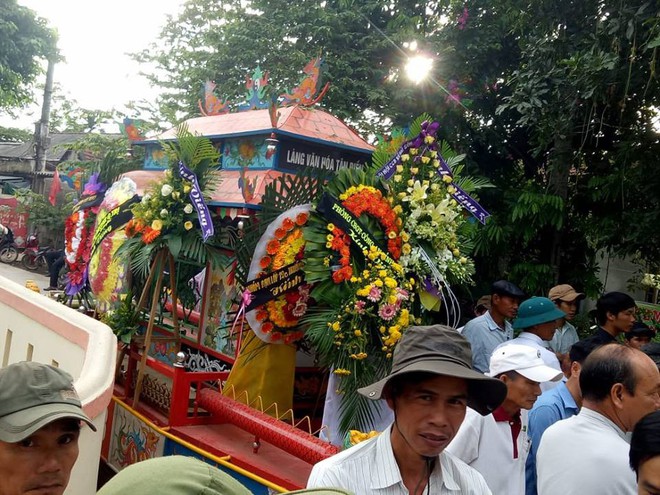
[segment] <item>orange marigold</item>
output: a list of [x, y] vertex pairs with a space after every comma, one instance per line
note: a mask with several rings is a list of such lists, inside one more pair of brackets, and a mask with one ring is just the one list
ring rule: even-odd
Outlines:
[[291, 231], [294, 227], [295, 225], [293, 221], [289, 218], [285, 218], [282, 223], [282, 228], [286, 229], [287, 231]]
[[274, 255], [278, 252], [280, 247], [280, 243], [277, 239], [273, 239], [267, 243], [266, 250], [267, 254]]
[[287, 231], [285, 229], [281, 228], [277, 228], [275, 231], [274, 236], [276, 239], [281, 240], [287, 235]]
[[309, 216], [307, 212], [300, 212], [296, 217], [295, 222], [298, 226], [302, 226], [306, 224]]
[[260, 266], [262, 269], [266, 269], [271, 264], [271, 260], [270, 256], [265, 256], [261, 258], [260, 262]]

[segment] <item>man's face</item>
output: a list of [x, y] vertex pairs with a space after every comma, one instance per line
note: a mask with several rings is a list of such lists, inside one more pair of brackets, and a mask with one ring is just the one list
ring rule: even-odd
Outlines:
[[615, 314], [608, 312], [607, 315], [608, 322], [617, 332], [622, 333], [628, 332], [632, 327], [635, 321], [635, 307], [630, 308]]
[[510, 319], [515, 318], [517, 314], [520, 301], [519, 298], [514, 297], [506, 295], [493, 294], [492, 299], [492, 308], [505, 317]]
[[622, 392], [622, 400], [621, 419], [626, 431], [631, 432], [638, 421], [646, 415], [656, 410], [660, 409], [660, 372], [654, 362], [647, 356], [641, 353], [636, 353], [633, 369], [637, 379], [635, 390], [632, 395], [624, 388]]
[[657, 455], [641, 463], [638, 470], [638, 495], [656, 495], [660, 494], [660, 455]]
[[441, 453], [455, 436], [466, 414], [468, 386], [466, 380], [453, 377], [437, 376], [416, 384], [406, 385], [399, 397], [386, 399], [395, 414], [395, 424], [392, 430], [392, 443], [397, 455], [414, 455], [434, 457]]
[[626, 343], [631, 347], [640, 350], [642, 346], [646, 345], [646, 344], [650, 343], [651, 339], [649, 336], [643, 335], [638, 336], [633, 336], [626, 339]]
[[507, 385], [507, 395], [505, 401], [521, 409], [531, 409], [541, 392], [540, 384], [517, 373], [511, 377], [507, 375], [503, 375], [499, 378]]
[[540, 324], [533, 327], [538, 336], [543, 340], [550, 341], [553, 337], [558, 326], [557, 320], [553, 320], [553, 321]]
[[69, 419], [61, 419], [43, 427], [31, 436], [17, 443], [8, 443], [0, 441], [0, 495], [62, 495], [68, 483], [71, 471], [78, 456], [79, 427], [77, 421]]
[[565, 301], [559, 300], [555, 302], [557, 308], [564, 312], [566, 314], [565, 319], [569, 321], [573, 319], [577, 313], [578, 305], [577, 299], [573, 301]]

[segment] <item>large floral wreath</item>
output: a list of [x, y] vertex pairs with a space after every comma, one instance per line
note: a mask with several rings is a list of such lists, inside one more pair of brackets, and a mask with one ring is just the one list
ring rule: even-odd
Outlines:
[[[303, 228], [308, 221], [310, 205], [300, 205], [284, 212], [269, 225], [256, 247], [248, 276], [249, 280], [260, 279], [303, 259], [305, 248], [305, 240], [303, 236]], [[246, 317], [251, 328], [262, 340], [271, 343], [292, 343], [303, 337], [304, 333], [299, 326], [299, 320], [307, 311], [311, 285], [304, 283], [247, 312]]]

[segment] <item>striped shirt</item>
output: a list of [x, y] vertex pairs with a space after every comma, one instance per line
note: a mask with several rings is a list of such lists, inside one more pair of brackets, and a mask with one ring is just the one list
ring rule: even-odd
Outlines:
[[[355, 446], [320, 462], [314, 466], [307, 484], [307, 488], [326, 487], [340, 487], [361, 495], [375, 494], [382, 495], [408, 495], [408, 491], [404, 484], [393, 452], [388, 428], [385, 433]], [[435, 495], [492, 495], [484, 479], [478, 472], [447, 452], [443, 452], [438, 456], [440, 469], [435, 468], [430, 476], [428, 493]]]

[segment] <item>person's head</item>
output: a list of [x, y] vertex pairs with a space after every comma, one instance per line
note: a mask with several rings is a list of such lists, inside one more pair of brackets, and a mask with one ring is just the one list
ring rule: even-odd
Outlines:
[[656, 411], [645, 416], [636, 424], [631, 438], [629, 455], [630, 465], [637, 475], [638, 487], [638, 494], [643, 495], [652, 495], [660, 493], [660, 411]]
[[482, 315], [488, 311], [491, 307], [491, 295], [485, 295], [480, 297], [475, 304], [474, 311], [474, 315], [478, 317]]
[[497, 378], [507, 386], [507, 395], [503, 405], [504, 409], [510, 414], [519, 412], [520, 409], [531, 409], [537, 398], [541, 394], [540, 383], [550, 381], [558, 381], [562, 376], [561, 372], [548, 366], [544, 363], [539, 350], [530, 346], [515, 344], [507, 344], [495, 349], [491, 355], [488, 375]]
[[0, 495], [16, 495], [32, 491], [44, 495], [61, 495], [67, 486], [72, 468], [78, 456], [78, 441], [81, 421], [87, 422], [94, 431], [92, 421], [86, 416], [73, 386], [72, 377], [64, 371], [49, 365], [29, 362], [20, 362], [0, 370]]
[[635, 425], [643, 416], [660, 408], [660, 373], [654, 362], [642, 352], [626, 346], [614, 343], [602, 346], [593, 351], [583, 364], [579, 379], [584, 405], [596, 410], [607, 416], [625, 431], [632, 431]]
[[522, 330], [536, 334], [543, 340], [550, 341], [554, 335], [555, 331], [558, 326], [558, 320], [564, 317], [565, 313], [557, 308], [553, 302], [549, 299], [544, 297], [533, 297], [524, 301], [519, 307], [517, 317], [513, 323], [513, 328]]
[[635, 317], [636, 305], [634, 299], [628, 295], [620, 292], [609, 292], [600, 297], [596, 304], [596, 315], [598, 324], [616, 334], [628, 332], [635, 321]]
[[598, 344], [590, 340], [582, 340], [573, 344], [569, 350], [570, 370], [570, 375], [567, 377], [578, 381], [582, 366], [587, 357], [598, 347]]
[[660, 343], [653, 342], [642, 346], [641, 351], [643, 352], [653, 360], [660, 370]]
[[393, 446], [396, 452], [397, 445], [403, 445], [404, 455], [415, 455], [423, 457], [435, 457], [451, 442], [464, 418], [468, 405], [484, 416], [497, 408], [506, 395], [506, 388], [503, 384], [471, 369], [472, 357], [469, 342], [452, 328], [441, 325], [422, 327], [408, 327], [394, 351], [392, 369], [387, 377], [369, 386], [359, 389], [359, 393], [372, 400], [385, 399], [394, 412], [395, 422], [392, 432]]
[[655, 335], [655, 331], [641, 321], [636, 321], [633, 325], [630, 331], [624, 334], [627, 345], [639, 350], [645, 345], [649, 344]]
[[524, 292], [514, 284], [505, 280], [500, 280], [493, 283], [491, 290], [491, 311], [495, 312], [505, 318], [513, 318], [516, 316], [520, 302], [525, 296]]
[[558, 309], [562, 311], [566, 314], [565, 319], [569, 321], [573, 319], [577, 313], [580, 300], [585, 299], [585, 294], [576, 292], [574, 288], [567, 284], [561, 284], [551, 288], [548, 294], [548, 298], [556, 305]]

